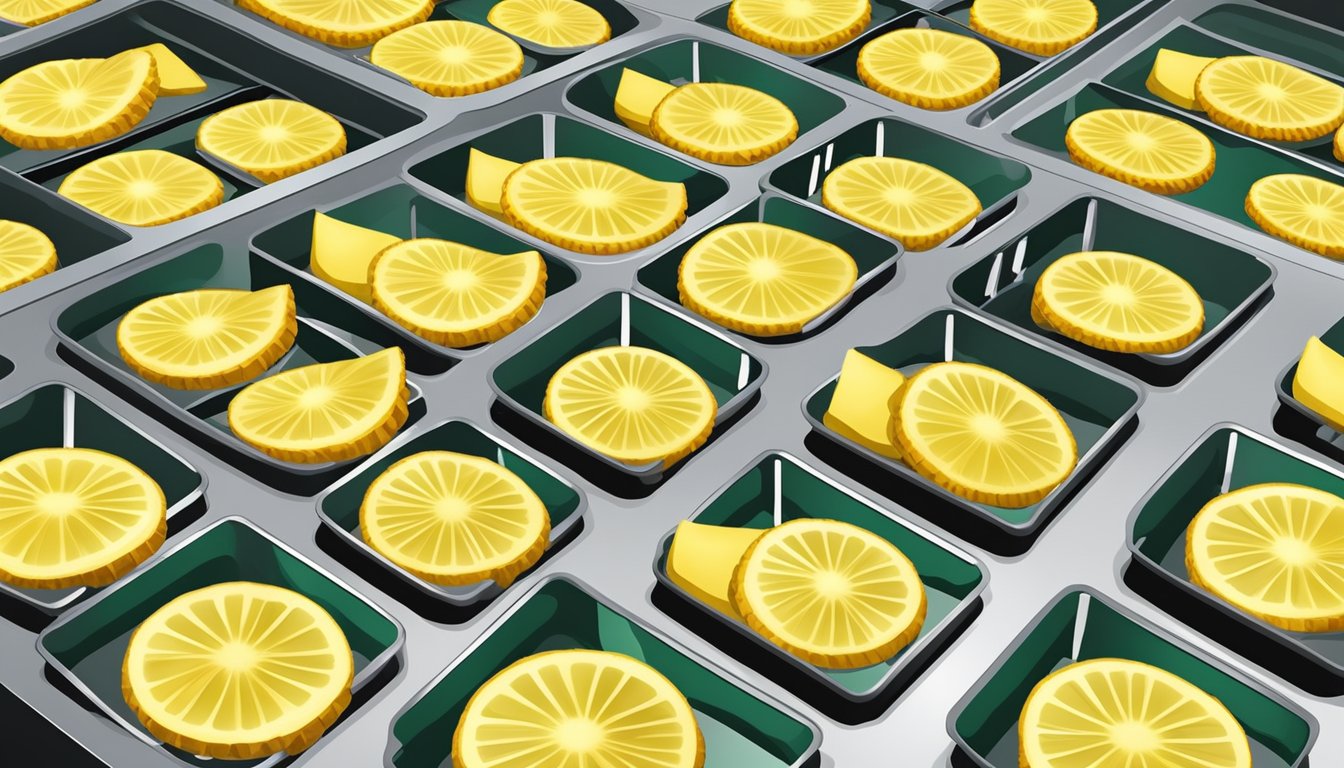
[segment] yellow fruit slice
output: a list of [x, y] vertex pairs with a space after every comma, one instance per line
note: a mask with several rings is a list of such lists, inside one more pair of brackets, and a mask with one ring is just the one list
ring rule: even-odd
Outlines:
[[1041, 274], [1034, 289], [1032, 309], [1048, 328], [1076, 341], [1098, 349], [1129, 353], [1170, 353], [1182, 349], [1198, 338], [1204, 327], [1204, 307], [1199, 295], [1191, 285], [1176, 273], [1154, 262], [1131, 254], [1108, 251], [1090, 251], [1065, 255], [1054, 262]]
[[652, 137], [651, 126], [654, 111], [664, 98], [677, 89], [676, 86], [624, 67], [614, 100], [614, 111], [619, 119], [633, 130], [643, 135]]
[[896, 437], [907, 462], [920, 474], [953, 493], [974, 502], [1003, 507], [1025, 507], [1041, 500], [1070, 475], [1078, 459], [1074, 437], [1056, 408], [1045, 398], [1003, 372], [977, 364], [949, 362], [930, 365], [912, 376], [904, 386], [896, 412]]
[[1188, 528], [1186, 562], [1193, 582], [1230, 603], [1274, 625], [1295, 632], [1336, 632], [1344, 629], [1344, 499], [1325, 491], [1300, 485], [1273, 483], [1245, 487], [1213, 498], [1195, 516]]
[[1344, 357], [1314, 336], [1309, 339], [1299, 360], [1292, 384], [1292, 393], [1295, 398], [1319, 416], [1329, 426], [1339, 432], [1344, 432]]
[[1344, 162], [1344, 126], [1336, 132], [1333, 143], [1333, 155], [1339, 161]]
[[548, 511], [539, 497], [517, 475], [497, 463], [475, 456], [445, 451], [431, 451], [414, 454], [395, 463], [375, 479], [366, 492], [359, 512], [363, 539], [392, 562], [423, 579], [441, 585], [467, 585], [490, 579], [502, 587], [508, 587], [519, 575], [537, 563], [545, 552], [550, 530]]
[[96, 159], [70, 173], [57, 188], [60, 194], [112, 220], [135, 226], [155, 226], [182, 219], [212, 208], [223, 202], [224, 188], [220, 178], [200, 164], [166, 151], [150, 149], [120, 152]]
[[488, 22], [509, 35], [545, 47], [566, 49], [597, 45], [611, 39], [611, 27], [601, 13], [576, 0], [502, 0], [492, 7], [487, 16]]
[[1163, 100], [1187, 110], [1203, 111], [1195, 92], [1196, 83], [1200, 74], [1216, 58], [1197, 56], [1165, 48], [1158, 51], [1146, 82], [1146, 86], [1149, 91]]
[[0, 0], [0, 18], [24, 26], [36, 26], [90, 5], [97, 0]]
[[24, 69], [0, 83], [0, 138], [22, 149], [45, 150], [75, 148], [102, 142], [127, 133], [143, 120], [156, 100], [159, 80], [153, 56], [143, 51], [129, 50], [107, 59], [71, 59], [48, 61]]
[[668, 355], [648, 348], [611, 346], [580, 353], [558, 369], [548, 383], [543, 408], [546, 418], [575, 440], [618, 461], [636, 466], [657, 462], [670, 466], [706, 442], [712, 430], [718, 406], [707, 385], [691, 367]]
[[370, 60], [374, 65], [397, 74], [428, 93], [442, 97], [457, 97], [486, 91], [516, 80], [522, 73], [525, 58], [519, 45], [507, 36], [482, 25], [466, 21], [442, 20], [421, 23], [391, 34], [377, 42], [370, 53]]
[[870, 666], [889, 659], [918, 636], [926, 615], [927, 601], [919, 573], [907, 557], [888, 541], [863, 528], [835, 520], [799, 518], [769, 529], [753, 542], [737, 566], [730, 591], [734, 604], [748, 625], [774, 643], [807, 662], [823, 667], [849, 669]]
[[275, 98], [254, 101], [228, 108], [209, 117], [200, 124], [196, 139], [197, 148], [225, 163], [248, 173], [266, 183], [271, 183], [320, 165], [344, 154], [346, 149], [346, 133], [340, 122], [326, 112], [298, 101]]
[[852, 348], [846, 353], [832, 398], [823, 417], [824, 425], [838, 434], [882, 456], [901, 460], [901, 450], [896, 441], [894, 416], [906, 378], [897, 370], [889, 367]]
[[154, 43], [137, 49], [149, 53], [154, 59], [159, 80], [158, 96], [176, 96], [196, 94], [207, 90], [207, 84], [198, 74], [168, 47], [161, 43]]
[[387, 443], [408, 419], [408, 409], [404, 357], [400, 349], [394, 347], [363, 357], [330, 363], [310, 365], [285, 371], [249, 385], [234, 397], [228, 407], [228, 424], [236, 436], [272, 457], [295, 463], [316, 463], [346, 460], [369, 454]]
[[652, 667], [623, 654], [593, 650], [564, 650], [539, 653], [519, 660], [494, 675], [473, 694], [462, 713], [453, 736], [451, 762], [457, 768], [476, 768], [626, 766], [633, 768], [703, 768], [705, 744], [688, 700], [669, 680]]
[[1305, 141], [1328, 135], [1344, 124], [1344, 88], [1289, 64], [1260, 56], [1231, 56], [1217, 59], [1202, 70], [1196, 84], [1196, 95], [1201, 106], [1214, 122], [1255, 138], [1283, 141]]
[[1247, 213], [1265, 232], [1309, 251], [1335, 259], [1344, 258], [1344, 186], [1310, 176], [1294, 174], [1278, 174], [1259, 179], [1250, 188], [1244, 205]]
[[1203, 185], [1214, 174], [1215, 154], [1212, 142], [1199, 130], [1176, 119], [1141, 110], [1103, 109], [1090, 112], [1073, 120], [1066, 132], [1066, 145], [1072, 161], [1089, 170], [1157, 194], [1173, 195], [1191, 191]]
[[970, 224], [982, 210], [980, 201], [972, 190], [953, 177], [931, 166], [909, 160], [887, 157], [860, 157], [843, 164], [828, 175], [822, 185], [822, 203], [830, 210], [899, 241], [909, 251], [923, 251], [935, 247]]
[[195, 290], [161, 296], [138, 305], [123, 317], [117, 328], [117, 345], [125, 363], [143, 378], [172, 388], [193, 390], [221, 388], [248, 381], [270, 369], [291, 348], [297, 333], [296, 311], [292, 289], [286, 284], [256, 291], [212, 289]]
[[925, 109], [946, 110], [963, 107], [983, 99], [999, 87], [1001, 70], [998, 57], [989, 46], [971, 37], [940, 30], [920, 28], [904, 28], [877, 37], [860, 50], [857, 63], [857, 75], [868, 87], [890, 98]]
[[784, 103], [774, 97], [753, 88], [718, 82], [702, 82], [683, 85], [666, 96], [655, 109], [650, 126], [651, 136], [656, 140], [686, 154], [711, 162], [728, 165], [750, 165], [770, 157], [790, 145], [798, 136], [799, 126], [793, 113]]
[[372, 291], [370, 283], [370, 271], [375, 258], [385, 249], [401, 242], [400, 238], [375, 230], [344, 222], [319, 212], [315, 212], [311, 239], [310, 268], [315, 275], [327, 282], [366, 303], [372, 303]]
[[504, 217], [502, 199], [505, 181], [512, 172], [522, 165], [472, 148], [469, 152], [465, 184], [465, 197], [473, 207], [499, 219]]
[[25, 588], [50, 589], [110, 584], [149, 558], [163, 544], [166, 534], [166, 502], [162, 490], [149, 475], [125, 459], [100, 451], [81, 448], [45, 448], [20, 452], [0, 461], [0, 580]]
[[122, 691], [128, 705], [148, 730], [164, 742], [189, 753], [219, 759], [258, 759], [280, 752], [296, 754], [313, 745], [350, 704], [354, 667], [352, 650], [339, 624], [316, 602], [290, 589], [254, 582], [224, 582], [182, 594], [158, 609], [132, 633], [122, 665]]
[[57, 254], [54, 244], [43, 232], [25, 223], [9, 220], [0, 219], [0, 292], [8, 290], [53, 272], [58, 266]]
[[424, 21], [429, 17], [433, 10], [435, 0], [236, 0], [239, 7], [257, 14], [282, 27], [333, 46], [355, 48], [367, 46], [396, 31]]
[[736, 566], [748, 548], [764, 531], [757, 529], [719, 526], [683, 521], [676, 528], [667, 558], [667, 572], [672, 581], [697, 600], [730, 617], [740, 618], [730, 596], [730, 587]]
[[766, 223], [749, 222], [720, 226], [696, 242], [686, 253], [679, 266], [678, 287], [682, 305], [727, 328], [758, 336], [778, 336], [803, 332], [805, 325], [844, 299], [854, 287], [858, 275], [856, 263], [844, 250], [830, 243], [784, 227]]
[[496, 341], [528, 322], [539, 310], [546, 293], [546, 265], [537, 251], [503, 255], [486, 252], [458, 243], [432, 238], [407, 240], [385, 249], [376, 259], [371, 271], [373, 305], [404, 327], [433, 342], [451, 347], [463, 347]]
[[542, 240], [578, 252], [601, 255], [626, 252], [651, 245], [675, 231], [685, 219], [688, 202], [685, 187], [681, 183], [656, 181], [617, 164], [584, 158], [561, 157], [529, 161], [516, 169], [505, 180], [501, 204], [504, 216], [510, 224]]
[[1182, 678], [1157, 667], [1124, 659], [1094, 659], [1069, 665], [1043, 678], [1030, 693], [1019, 720], [1020, 755], [1022, 768], [1117, 768], [1150, 767], [1251, 768], [1252, 762], [1248, 738], [1236, 719], [1220, 701]]
[[975, 0], [970, 9], [969, 22], [972, 29], [990, 38], [1026, 52], [1042, 56], [1052, 56], [1066, 50], [1087, 38], [1096, 30], [1098, 22], [1097, 8], [1090, 0]]
[[866, 28], [871, 18], [870, 0], [734, 0], [730, 5], [727, 22], [729, 30], [738, 36], [762, 46], [794, 56], [810, 56], [835, 49], [859, 36]]

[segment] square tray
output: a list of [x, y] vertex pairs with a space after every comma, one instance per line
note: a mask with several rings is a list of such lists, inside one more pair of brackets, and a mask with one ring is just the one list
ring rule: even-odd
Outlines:
[[[368, 599], [249, 522], [231, 516], [205, 528], [157, 559], [154, 565], [132, 575], [104, 591], [98, 598], [65, 615], [39, 635], [36, 647], [43, 658], [66, 681], [129, 734], [185, 765], [216, 766], [220, 761], [200, 758], [161, 743], [145, 730], [123, 698], [120, 685], [122, 660], [132, 632], [157, 609], [182, 594], [217, 583], [242, 580], [269, 584], [293, 590], [315, 601], [338, 622], [354, 653], [355, 671], [352, 689], [356, 698], [342, 718], [351, 717], [359, 707], [361, 690], [399, 655], [404, 641], [402, 626]], [[280, 753], [264, 759], [228, 762], [247, 768], [276, 765], [287, 757]]]
[[951, 360], [983, 364], [1008, 374], [1046, 398], [1060, 413], [1077, 442], [1079, 458], [1074, 472], [1037, 504], [1020, 508], [1005, 508], [972, 502], [939, 487], [904, 463], [881, 456], [825, 427], [823, 420], [839, 376], [830, 378], [803, 401], [804, 415], [814, 431], [863, 458], [885, 472], [875, 476], [881, 484], [878, 490], [892, 496], [901, 492], [887, 481], [895, 479], [928, 491], [938, 503], [909, 508], [916, 513], [951, 526], [945, 506], [951, 505], [1016, 547], [1025, 548], [1074, 493], [1119, 446], [1135, 426], [1143, 394], [1138, 385], [1084, 361], [1075, 361], [1048, 350], [1039, 342], [1007, 329], [1000, 329], [963, 310], [949, 308], [934, 312], [880, 345], [857, 348], [870, 357], [909, 376], [929, 364]]
[[550, 577], [529, 590], [492, 627], [393, 718], [385, 764], [389, 768], [438, 768], [451, 765], [450, 738], [470, 697], [491, 677], [509, 664], [535, 653], [565, 649], [593, 649], [626, 654], [649, 665], [668, 678], [689, 701], [705, 740], [705, 768], [782, 768], [817, 764], [820, 733], [814, 724], [764, 695], [728, 678], [725, 673], [674, 646], [667, 638], [593, 594], [587, 586], [565, 577]]
[[[818, 209], [777, 193], [768, 192], [756, 200], [717, 222], [704, 232], [726, 225], [745, 222], [763, 222], [789, 228], [841, 247], [855, 260], [859, 276], [849, 294], [834, 306], [804, 325], [802, 333], [788, 336], [758, 337], [743, 333], [738, 334], [765, 343], [784, 343], [802, 340], [828, 327], [860, 300], [868, 295], [893, 275], [903, 250], [899, 245], [824, 209]], [[678, 278], [681, 261], [699, 237], [678, 245], [640, 268], [636, 275], [638, 285], [670, 305], [692, 312], [680, 303]], [[713, 323], [711, 319], [698, 316], [703, 321]], [[723, 329], [731, 334], [739, 332]]]
[[503, 591], [493, 579], [466, 586], [447, 586], [431, 583], [399, 567], [365, 542], [360, 529], [360, 507], [370, 485], [391, 466], [404, 458], [426, 451], [454, 451], [494, 461], [515, 474], [535, 492], [547, 509], [551, 525], [547, 556], [572, 538], [581, 526], [587, 502], [581, 491], [514, 446], [485, 432], [468, 420], [455, 419], [431, 428], [409, 440], [400, 438], [366, 461], [322, 495], [317, 502], [318, 514], [323, 523], [361, 554], [422, 593], [458, 607], [472, 606], [497, 598]]
[[[170, 533], [181, 530], [184, 524], [179, 514], [203, 500], [206, 478], [182, 457], [105, 406], [76, 389], [60, 383], [46, 383], [38, 386], [0, 406], [0, 459], [32, 449], [62, 447], [95, 449], [120, 456], [146, 472], [161, 488], [165, 497]], [[55, 615], [99, 590], [81, 586], [58, 589], [23, 588], [0, 581], [0, 592], [48, 615]]]
[[[989, 574], [971, 555], [881, 509], [877, 504], [842, 487], [787, 453], [770, 451], [762, 455], [687, 519], [696, 523], [763, 530], [790, 520], [824, 518], [838, 520], [865, 528], [898, 548], [917, 568], [927, 597], [927, 614], [918, 637], [892, 657], [876, 665], [854, 670], [828, 669], [800, 660], [739, 621], [701, 602], [677, 585], [667, 572], [667, 561], [675, 529], [663, 538], [655, 556], [654, 571], [660, 586], [697, 609], [699, 623], [691, 628], [700, 631], [708, 621], [710, 630], [721, 636], [726, 629], [751, 642], [724, 648], [770, 679], [806, 688], [802, 695], [816, 691], [826, 697], [813, 705], [823, 706], [844, 722], [858, 722], [876, 715], [879, 710], [892, 702], [979, 613]], [[760, 658], [763, 650], [779, 662]]]
[[[707, 443], [677, 463], [689, 460], [711, 445], [723, 427], [757, 394], [767, 374], [766, 365], [723, 333], [634, 294], [619, 291], [607, 293], [547, 331], [495, 367], [490, 376], [490, 384], [498, 400], [509, 409], [564, 443], [567, 454], [578, 453], [606, 468], [648, 484], [658, 483], [671, 468], [659, 462], [639, 466], [624, 464], [578, 442], [550, 422], [543, 413], [543, 402], [548, 381], [561, 366], [580, 353], [607, 346], [643, 346], [675, 357], [703, 377], [718, 405], [714, 432]], [[571, 454], [551, 457], [569, 463]]]
[[[79, 297], [53, 318], [53, 327], [62, 345], [75, 362], [119, 392], [170, 417], [175, 424], [205, 438], [211, 446], [228, 450], [229, 461], [243, 465], [257, 479], [298, 492], [313, 492], [335, 479], [358, 460], [301, 465], [272, 458], [234, 436], [227, 425], [227, 405], [242, 388], [262, 377], [235, 386], [213, 390], [177, 390], [145, 380], [125, 365], [116, 343], [116, 328], [123, 316], [144, 301], [170, 293], [203, 288], [228, 288], [254, 290], [285, 281], [265, 279], [253, 272], [247, 256], [236, 249], [212, 244], [198, 247]], [[335, 327], [337, 317], [344, 321], [350, 316], [337, 296], [316, 291], [314, 286], [294, 280], [299, 332], [292, 348], [266, 375], [315, 363], [325, 363], [357, 357], [397, 343], [395, 338], [368, 340], [341, 333]], [[407, 428], [424, 413], [425, 406], [418, 386], [408, 381], [411, 397]]]
[[1204, 505], [1221, 494], [1260, 483], [1296, 483], [1344, 496], [1344, 472], [1295, 452], [1263, 436], [1229, 423], [1212, 428], [1174, 464], [1140, 502], [1130, 517], [1128, 546], [1134, 564], [1154, 577], [1152, 587], [1162, 592], [1163, 608], [1211, 638], [1235, 649], [1307, 690], [1335, 696], [1344, 691], [1344, 632], [1326, 633], [1291, 632], [1275, 626], [1240, 609], [1191, 582], [1185, 559], [1187, 527]]
[[[1018, 238], [955, 275], [948, 286], [956, 302], [993, 316], [1035, 336], [1039, 336], [1159, 384], [1174, 384], [1247, 318], [1269, 293], [1276, 271], [1273, 266], [1239, 248], [1200, 235], [1183, 226], [1167, 222], [1106, 198], [1082, 197], [1065, 204]], [[1124, 354], [1098, 350], [1037, 326], [1029, 314], [1034, 288], [1044, 270], [1064, 255], [1087, 250], [1110, 250], [1140, 255], [1175, 272], [1192, 285], [1203, 302], [1205, 319], [1202, 333], [1184, 349], [1168, 354]]]
[[[0, 170], [0, 199], [4, 200], [2, 217], [30, 225], [41, 231], [51, 240], [57, 251], [58, 269], [85, 260], [129, 241], [130, 236], [103, 218], [59, 195], [29, 183], [12, 172]], [[23, 285], [5, 292], [28, 289]]]
[[[1344, 435], [1330, 426], [1314, 411], [1295, 397], [1293, 393], [1293, 382], [1301, 356], [1288, 365], [1278, 379], [1276, 394], [1281, 404], [1297, 417], [1295, 421], [1291, 418], [1280, 424], [1276, 418], [1276, 429], [1304, 442], [1338, 462], [1344, 463]], [[1344, 317], [1318, 336], [1321, 341], [1333, 350], [1344, 351]], [[1304, 337], [1295, 341], [1304, 347], [1308, 338]], [[1299, 428], [1304, 423], [1306, 428]]]
[[1254, 768], [1299, 768], [1305, 765], [1319, 726], [1305, 711], [1276, 692], [1171, 635], [1085, 587], [1070, 587], [1052, 600], [1032, 621], [952, 709], [947, 721], [948, 731], [961, 752], [982, 768], [1019, 768], [1018, 720], [1025, 701], [1034, 686], [1047, 675], [1074, 662], [1100, 658], [1122, 658], [1149, 664], [1178, 675], [1218, 699], [1235, 717], [1248, 735]]
[[[376, 338], [385, 346], [395, 343], [407, 351], [407, 361], [418, 373], [435, 374], [448, 369], [453, 362], [490, 347], [488, 343], [465, 348], [451, 348], [434, 343], [410, 331], [370, 305], [355, 298], [313, 274], [310, 265], [314, 208], [297, 214], [255, 235], [251, 240], [252, 268], [258, 279], [271, 283], [287, 282], [311, 304], [339, 305], [330, 314], [332, 321], [367, 338]], [[494, 253], [511, 254], [535, 249], [491, 226], [424, 197], [408, 185], [398, 183], [322, 211], [338, 220], [404, 238], [429, 237], [446, 239]], [[572, 266], [539, 248], [546, 267], [546, 297], [552, 296], [576, 283], [578, 276]]]

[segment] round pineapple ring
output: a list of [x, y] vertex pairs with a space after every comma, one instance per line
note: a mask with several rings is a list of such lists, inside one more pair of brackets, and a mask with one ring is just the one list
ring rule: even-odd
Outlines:
[[799, 126], [793, 113], [785, 104], [774, 97], [753, 88], [718, 82], [702, 82], [683, 85], [666, 96], [654, 110], [650, 124], [651, 135], [656, 140], [686, 154], [711, 162], [728, 165], [750, 165], [770, 157], [790, 145], [798, 136]]
[[1204, 327], [1204, 310], [1202, 301], [1193, 287], [1176, 273], [1152, 261], [1130, 254], [1107, 251], [1091, 251], [1065, 255], [1054, 262], [1042, 273], [1034, 289], [1032, 309], [1054, 330], [1069, 338], [1095, 348], [1119, 352], [1166, 354], [1182, 349], [1198, 338]]
[[380, 39], [396, 31], [424, 21], [430, 17], [436, 0], [237, 0], [238, 6], [254, 13], [284, 28], [337, 47], [358, 48], [371, 45]]
[[701, 315], [725, 327], [755, 336], [779, 336], [803, 332], [805, 325], [847, 297], [857, 281], [857, 266], [849, 254], [835, 245], [788, 228], [765, 223], [748, 222], [722, 226], [705, 235], [687, 251], [679, 266], [678, 285], [681, 303]]
[[970, 9], [969, 21], [971, 28], [985, 36], [1026, 52], [1042, 56], [1052, 56], [1070, 48], [1088, 37], [1096, 30], [1098, 22], [1097, 9], [1091, 0], [975, 0]]
[[1182, 678], [1154, 666], [1123, 659], [1094, 659], [1071, 664], [1045, 677], [1031, 691], [1019, 719], [1020, 765], [1024, 768], [1125, 768], [1129, 766], [1199, 766], [1203, 768], [1253, 768], [1249, 742], [1237, 719], [1217, 699]]
[[490, 9], [486, 18], [489, 23], [507, 34], [540, 46], [556, 49], [568, 49], [592, 46], [608, 41], [611, 36], [611, 24], [597, 11], [578, 0], [501, 0]]
[[265, 183], [271, 183], [317, 166], [344, 154], [346, 149], [346, 133], [340, 122], [326, 112], [301, 102], [279, 98], [259, 100], [231, 107], [209, 117], [201, 123], [196, 136], [196, 146], [203, 152], [256, 177]]
[[1344, 258], [1344, 186], [1310, 176], [1294, 174], [1279, 174], [1258, 179], [1250, 188], [1244, 205], [1248, 215], [1266, 232], [1307, 250], [1335, 259]]
[[971, 223], [982, 210], [980, 201], [972, 190], [953, 177], [929, 165], [908, 160], [888, 157], [860, 157], [845, 163], [827, 175], [822, 186], [822, 201], [824, 206], [849, 219], [897, 240], [909, 251], [923, 251], [937, 246]]
[[1212, 142], [1196, 128], [1173, 118], [1142, 110], [1103, 109], [1090, 112], [1073, 120], [1066, 132], [1066, 147], [1073, 161], [1089, 170], [1151, 192], [1168, 195], [1185, 193], [1202, 186], [1214, 174], [1215, 154]]
[[1295, 142], [1316, 139], [1329, 134], [1344, 124], [1344, 88], [1289, 64], [1260, 56], [1231, 56], [1217, 59], [1203, 69], [1196, 80], [1196, 95], [1200, 105], [1213, 121], [1238, 132], [1260, 139]]
[[982, 365], [958, 362], [930, 364], [907, 380], [896, 413], [896, 437], [908, 464], [922, 475], [951, 492], [970, 501], [1002, 507], [1022, 508], [1040, 501], [1069, 476], [1077, 461], [1077, 447], [1072, 433], [1057, 410], [1044, 397], [1004, 373]]
[[377, 477], [367, 490], [359, 512], [363, 540], [394, 563], [426, 581], [446, 585], [468, 585], [491, 579], [504, 588], [539, 561], [545, 551], [551, 528], [547, 508], [531, 488], [514, 473], [492, 461], [470, 455], [444, 451], [421, 452], [398, 461]]
[[78, 586], [102, 586], [113, 582], [150, 557], [163, 544], [166, 534], [166, 500], [160, 487], [148, 474], [124, 459], [98, 450], [79, 448], [46, 448], [20, 452], [0, 461], [0, 496], [5, 502], [0, 517], [5, 532], [0, 538], [0, 580], [25, 588], [56, 589]]
[[1344, 574], [1339, 565], [1344, 562], [1344, 499], [1325, 491], [1300, 485], [1275, 483], [1248, 486], [1213, 498], [1195, 516], [1188, 529], [1186, 561], [1192, 581], [1235, 606], [1275, 626], [1294, 632], [1336, 632], [1344, 630]]
[[869, 0], [733, 0], [729, 8], [727, 23], [729, 30], [738, 36], [762, 46], [793, 56], [808, 56], [823, 53], [837, 48], [862, 34], [871, 19], [871, 5]]
[[525, 56], [518, 44], [505, 35], [479, 24], [464, 21], [442, 20], [421, 23], [389, 35], [376, 43], [370, 53], [370, 62], [403, 78], [430, 94], [442, 97], [458, 97], [486, 91], [514, 81], [522, 74]]
[[153, 56], [142, 50], [129, 50], [106, 59], [70, 59], [43, 62], [16, 73], [0, 84], [0, 137], [17, 147], [36, 150], [68, 149], [99, 143], [127, 133], [144, 119], [157, 99], [159, 79]]
[[155, 226], [186, 218], [223, 203], [224, 189], [220, 178], [200, 164], [166, 151], [151, 149], [120, 152], [96, 159], [70, 173], [60, 184], [59, 194], [111, 220], [134, 226]]
[[734, 573], [730, 589], [731, 600], [746, 623], [763, 636], [803, 660], [821, 667], [851, 669], [869, 666], [887, 660], [919, 636], [926, 614], [926, 595], [918, 571], [908, 558], [888, 541], [860, 527], [831, 519], [798, 519], [768, 529], [747, 548]]
[[890, 98], [925, 109], [946, 110], [964, 107], [983, 99], [998, 88], [1001, 75], [999, 58], [990, 47], [971, 37], [935, 29], [905, 28], [882, 35], [865, 44], [858, 54], [857, 69], [858, 77], [870, 88]]
[[65, 15], [94, 3], [97, 0], [0, 0], [0, 19], [4, 19], [23, 26], [35, 26]]
[[225, 582], [182, 594], [156, 610], [132, 633], [122, 666], [122, 696], [147, 730], [165, 743], [193, 754], [222, 759], [258, 759], [280, 752], [296, 754], [311, 746], [350, 704], [354, 667], [352, 651], [338, 623], [316, 602], [289, 589], [253, 582]]
[[565, 766], [628, 766], [642, 768], [702, 768], [705, 758], [704, 740], [688, 700], [666, 677], [645, 663], [619, 653], [582, 649], [544, 652], [528, 656], [502, 669], [482, 685], [467, 702], [453, 735], [451, 757], [454, 768], [498, 768], [523, 765], [545, 768]]
[[36, 228], [22, 222], [0, 219], [0, 292], [16, 287], [53, 272], [58, 266], [57, 253], [54, 245], [46, 235]]
[[648, 348], [611, 346], [584, 352], [561, 366], [549, 381], [543, 403], [544, 415], [562, 431], [589, 448], [626, 464], [641, 465], [657, 462], [668, 467], [707, 442], [717, 413], [717, 402], [702, 378], [690, 367], [670, 356]]

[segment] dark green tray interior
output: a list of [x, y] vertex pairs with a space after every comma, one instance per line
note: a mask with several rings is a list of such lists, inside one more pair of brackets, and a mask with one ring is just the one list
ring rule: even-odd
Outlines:
[[46, 190], [35, 187], [12, 173], [0, 170], [0, 199], [4, 200], [0, 218], [21, 222], [41, 230], [53, 243], [57, 251], [58, 267], [68, 266], [125, 243], [130, 239], [128, 235], [103, 220], [88, 213], [84, 208]]
[[390, 763], [395, 768], [438, 768], [450, 765], [451, 736], [470, 696], [493, 675], [515, 661], [539, 652], [566, 649], [604, 650], [629, 655], [659, 670], [685, 695], [694, 710], [706, 744], [705, 768], [781, 768], [794, 765], [815, 750], [813, 730], [806, 724], [719, 676], [568, 580], [557, 577], [535, 590], [393, 721]]
[[1337, 28], [1344, 29], [1344, 7], [1321, 2], [1321, 0], [1256, 0], [1262, 4], [1324, 24]]
[[[1061, 595], [1029, 625], [1029, 630], [992, 665], [991, 670], [954, 709], [949, 724], [955, 738], [984, 764], [998, 768], [1018, 768], [1018, 717], [1031, 690], [1046, 675], [1073, 662], [1099, 658], [1124, 658], [1157, 666], [1183, 678], [1217, 698], [1232, 712], [1248, 735], [1255, 768], [1286, 768], [1299, 765], [1310, 743], [1313, 727], [1284, 701], [1253, 688], [1117, 610], [1091, 593], [1076, 591]], [[1087, 596], [1089, 603], [1084, 614], [1080, 615], [1079, 602]], [[1081, 637], [1076, 655], [1073, 648], [1076, 637]]]

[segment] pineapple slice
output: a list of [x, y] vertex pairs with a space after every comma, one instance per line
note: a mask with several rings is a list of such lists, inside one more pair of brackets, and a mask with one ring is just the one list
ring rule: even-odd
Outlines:
[[374, 45], [370, 54], [370, 63], [392, 72], [432, 95], [443, 97], [458, 97], [487, 91], [514, 81], [521, 76], [525, 57], [519, 45], [507, 36], [479, 24], [463, 21], [444, 20], [420, 23], [384, 37]]
[[589, 6], [576, 0], [501, 0], [490, 9], [487, 16], [488, 22], [507, 34], [534, 44], [550, 48], [567, 49], [593, 46], [610, 40], [612, 30], [605, 17]]
[[109, 219], [133, 226], [155, 226], [183, 219], [214, 207], [223, 202], [224, 188], [218, 176], [200, 164], [166, 151], [150, 149], [120, 152], [96, 159], [69, 174], [59, 186], [58, 193]]
[[346, 133], [341, 123], [326, 112], [298, 101], [277, 98], [253, 101], [228, 108], [205, 119], [199, 127], [195, 143], [199, 150], [229, 165], [244, 171], [266, 183], [272, 183], [325, 163], [344, 154], [346, 149]]
[[1196, 94], [1196, 83], [1201, 73], [1215, 58], [1196, 56], [1165, 48], [1158, 51], [1146, 82], [1146, 87], [1151, 93], [1168, 102], [1184, 109], [1194, 111], [1203, 111]]
[[0, 219], [0, 292], [11, 289], [53, 272], [58, 266], [57, 254], [54, 244], [42, 231], [22, 222]]
[[367, 47], [395, 31], [426, 21], [433, 11], [435, 0], [237, 0], [238, 6], [254, 13], [284, 28], [330, 45], [347, 48]]
[[971, 28], [985, 36], [1029, 53], [1041, 56], [1052, 56], [1062, 52], [1084, 40], [1096, 30], [1098, 22], [1098, 11], [1091, 0], [975, 0], [970, 9], [969, 21]]
[[836, 49], [862, 34], [871, 19], [871, 5], [869, 0], [733, 0], [729, 7], [727, 24], [730, 31], [751, 42], [792, 56], [810, 56]]
[[864, 45], [859, 54], [857, 65], [858, 76], [868, 87], [890, 98], [925, 109], [948, 110], [967, 106], [983, 99], [999, 87], [1001, 70], [998, 57], [990, 47], [971, 37], [940, 30], [911, 27], [896, 30], [876, 38]]
[[69, 149], [100, 143], [129, 132], [149, 113], [158, 95], [159, 77], [153, 56], [142, 50], [129, 50], [106, 59], [71, 59], [48, 61], [24, 69], [0, 83], [0, 137], [17, 147], [35, 150]]
[[382, 251], [403, 241], [393, 235], [341, 221], [315, 210], [311, 240], [310, 269], [316, 276], [365, 303], [372, 303], [370, 272], [373, 262]]
[[1215, 152], [1212, 142], [1197, 129], [1179, 120], [1147, 111], [1122, 109], [1101, 109], [1084, 114], [1073, 120], [1066, 132], [1066, 147], [1073, 161], [1086, 169], [1148, 191], [1166, 195], [1184, 194], [1201, 186], [1214, 174]]

